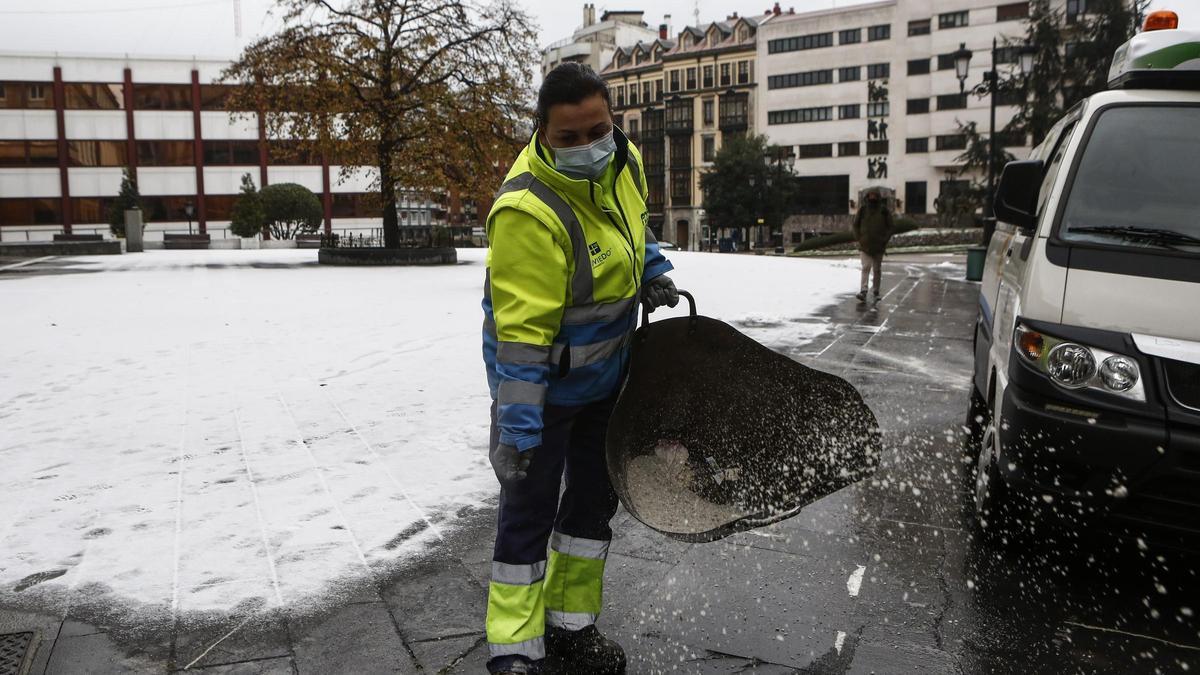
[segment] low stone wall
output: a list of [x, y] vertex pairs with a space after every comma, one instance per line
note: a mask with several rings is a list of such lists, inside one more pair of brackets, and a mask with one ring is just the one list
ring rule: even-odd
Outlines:
[[455, 248], [402, 248], [396, 249], [374, 248], [321, 248], [318, 253], [319, 264], [357, 266], [438, 265], [453, 264], [457, 263], [457, 253]]
[[121, 242], [116, 240], [104, 241], [66, 241], [52, 242], [48, 241], [32, 242], [12, 242], [0, 243], [0, 256], [18, 256], [29, 257], [54, 256], [109, 255], [118, 255], [122, 253]]

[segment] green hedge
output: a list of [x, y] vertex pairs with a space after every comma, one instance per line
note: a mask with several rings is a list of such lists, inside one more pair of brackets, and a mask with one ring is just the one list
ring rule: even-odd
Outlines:
[[[795, 246], [793, 252], [816, 250], [853, 242], [853, 234], [849, 231], [817, 236], [807, 239], [802, 243]], [[895, 219], [895, 228], [893, 234], [907, 232], [919, 229], [920, 225], [912, 219], [900, 217]]]

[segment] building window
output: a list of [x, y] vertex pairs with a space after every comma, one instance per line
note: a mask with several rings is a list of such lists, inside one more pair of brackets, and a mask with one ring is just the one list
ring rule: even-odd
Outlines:
[[671, 198], [674, 205], [686, 205], [691, 203], [691, 192], [692, 174], [690, 169], [679, 171], [671, 170]]
[[833, 33], [829, 32], [771, 40], [768, 43], [768, 53], [775, 53], [806, 50], [833, 46]]
[[634, 106], [638, 105], [639, 101], [639, 88], [637, 84], [630, 84], [628, 88], [629, 105]]
[[682, 99], [684, 100], [670, 102], [667, 107], [666, 122], [666, 132], [690, 132], [693, 128], [693, 103], [691, 99]]
[[738, 61], [738, 84], [748, 84], [750, 81], [750, 62], [746, 60]]
[[721, 96], [718, 113], [720, 130], [729, 132], [746, 130], [749, 126], [749, 120], [748, 109], [749, 101], [747, 93]]
[[886, 155], [889, 151], [889, 144], [888, 140], [876, 140], [872, 141], [867, 141], [867, 155]]
[[124, 96], [123, 85], [117, 84], [96, 84], [68, 83], [64, 85], [65, 101], [65, 108], [70, 109], [115, 110], [124, 108]]
[[833, 145], [830, 143], [824, 143], [822, 144], [802, 144], [798, 146], [798, 157], [802, 159], [832, 157], [833, 155]]
[[860, 156], [861, 143], [857, 141], [853, 141], [851, 142], [842, 142], [838, 144], [838, 157]]
[[914, 36], [929, 35], [931, 32], [931, 19], [923, 19], [921, 20], [913, 20], [908, 22], [908, 36]]
[[702, 82], [703, 88], [712, 88], [714, 85], [714, 68], [711, 64], [703, 67], [702, 74]]
[[206, 165], [259, 165], [259, 150], [257, 141], [249, 140], [238, 140], [234, 141], [218, 140], [216, 141], [203, 141], [204, 161]]
[[628, 121], [629, 127], [628, 131], [630, 136], [636, 138], [639, 134], [639, 119], [632, 119]]
[[889, 102], [875, 102], [867, 104], [867, 117], [886, 117], [889, 113]]
[[955, 57], [953, 53], [949, 53], [945, 54], [939, 54], [937, 58], [937, 70], [953, 70], [955, 67], [954, 63], [955, 61]]
[[122, 141], [73, 141], [68, 141], [68, 153], [70, 166], [83, 167], [121, 167], [127, 165], [126, 143]]
[[41, 83], [8, 81], [10, 82], [0, 82], [0, 108], [17, 109], [45, 109], [54, 107], [53, 96], [47, 101], [46, 91], [52, 92], [51, 83]]
[[868, 41], [877, 41], [890, 39], [891, 35], [891, 27], [889, 24], [879, 25], [868, 27]]
[[940, 151], [949, 150], [965, 150], [967, 143], [967, 136], [964, 134], [952, 134], [948, 135], [940, 135], [936, 137], [936, 150]]
[[714, 123], [714, 101], [711, 99], [707, 99], [702, 102], [702, 117], [704, 126], [711, 127]]
[[716, 152], [715, 139], [713, 136], [705, 136], [702, 140], [702, 158], [704, 162], [710, 162], [714, 161]]
[[669, 76], [669, 91], [674, 92], [679, 91], [680, 79], [680, 75], [679, 70], [671, 70]]
[[1079, 16], [1087, 13], [1087, 0], [1067, 0], [1066, 9], [1066, 23], [1074, 23], [1078, 21]]
[[1022, 133], [1008, 132], [997, 132], [996, 136], [1002, 147], [1022, 147], [1026, 145], [1027, 139], [1026, 135]]
[[692, 139], [689, 137], [683, 137], [676, 139], [672, 139], [670, 143], [670, 152], [669, 154], [672, 170], [687, 168], [691, 168], [692, 164]]
[[929, 144], [927, 136], [922, 138], [910, 138], [906, 139], [906, 153], [927, 153], [929, 149]]
[[929, 57], [920, 59], [909, 60], [907, 63], [907, 74], [910, 76], [928, 74], [931, 72], [931, 65]]
[[1019, 57], [1018, 48], [1012, 46], [996, 47], [995, 54], [995, 64], [1010, 64], [1017, 63]]
[[728, 86], [732, 84], [731, 75], [731, 63], [722, 63], [720, 66], [720, 86]]
[[852, 66], [839, 68], [838, 82], [844, 82], [857, 81], [861, 80], [861, 66]]
[[37, 166], [48, 167], [57, 166], [58, 162], [57, 141], [29, 141], [13, 140], [11, 141], [0, 141], [0, 167], [18, 167]]
[[663, 85], [663, 81], [660, 79], [654, 81], [654, 96], [655, 100], [660, 102], [664, 99]]
[[833, 73], [832, 69], [821, 70], [770, 76], [768, 78], [768, 89], [776, 89], [809, 86], [828, 84], [833, 83]]
[[995, 93], [997, 106], [1022, 106], [1025, 102], [1025, 89], [1013, 89], [1011, 90], [999, 91]]
[[918, 98], [914, 99], [907, 99], [906, 114], [912, 115], [917, 114], [922, 114], [930, 112], [930, 100], [927, 98]]
[[856, 119], [861, 117], [861, 108], [860, 104], [844, 104], [838, 106], [838, 115], [839, 119]]
[[965, 93], [961, 94], [949, 94], [937, 96], [937, 110], [950, 110], [963, 109], [967, 107], [968, 94]]
[[641, 86], [642, 90], [642, 98], [643, 102], [647, 104], [651, 102], [652, 92], [651, 86], [652, 86], [650, 82], [643, 82]]
[[686, 69], [686, 90], [692, 90], [696, 88], [696, 68], [692, 67]]
[[867, 79], [870, 80], [888, 78], [890, 75], [890, 63], [878, 63], [876, 64], [871, 64], [867, 66]]
[[625, 86], [616, 86], [615, 89], [616, 107], [620, 108], [625, 106]]
[[0, 198], [0, 226], [11, 225], [56, 225], [62, 223], [60, 208], [61, 202], [60, 198]]
[[969, 26], [969, 11], [964, 10], [955, 12], [945, 13], [939, 14], [939, 29], [949, 29]]
[[134, 108], [142, 110], [192, 110], [191, 85], [162, 85], [134, 84]]
[[860, 43], [861, 41], [861, 29], [857, 29], [840, 30], [838, 41], [839, 45], [846, 45]]
[[138, 164], [142, 166], [192, 166], [194, 162], [193, 149], [193, 141], [137, 141]]
[[768, 112], [768, 125], [828, 121], [832, 119], [832, 106], [772, 111]]
[[1001, 5], [996, 8], [997, 13], [996, 22], [1014, 21], [1018, 21], [1029, 17], [1029, 1]]

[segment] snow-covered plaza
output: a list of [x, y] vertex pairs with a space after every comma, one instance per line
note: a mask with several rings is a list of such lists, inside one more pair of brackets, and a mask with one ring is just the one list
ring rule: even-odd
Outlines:
[[[11, 602], [59, 611], [90, 602], [181, 617], [238, 610], [327, 606], [367, 577], [388, 574], [453, 530], [457, 519], [492, 500], [497, 489], [486, 453], [489, 402], [480, 348], [484, 251], [463, 250], [457, 266], [433, 268], [334, 268], [318, 266], [312, 250], [156, 251], [144, 254], [70, 259], [58, 274], [33, 274], [0, 279], [0, 308], [5, 328], [0, 351], [0, 585]], [[838, 262], [676, 252], [674, 279], [697, 297], [700, 312], [732, 323], [771, 346], [800, 345], [823, 330], [816, 311], [857, 286], [857, 264]]]

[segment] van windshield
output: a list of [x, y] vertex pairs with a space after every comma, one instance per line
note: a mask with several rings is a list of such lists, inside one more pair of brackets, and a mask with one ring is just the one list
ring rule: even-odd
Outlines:
[[1059, 234], [1062, 239], [1146, 249], [1200, 254], [1200, 133], [1200, 106], [1129, 106], [1111, 108], [1101, 113], [1084, 151], [1068, 197]]

